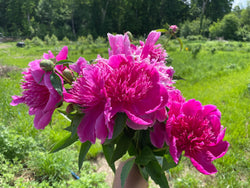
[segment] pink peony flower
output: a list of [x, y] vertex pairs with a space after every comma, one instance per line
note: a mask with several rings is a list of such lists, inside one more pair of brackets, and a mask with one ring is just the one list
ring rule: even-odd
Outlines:
[[65, 101], [77, 104], [81, 106], [85, 115], [78, 128], [78, 134], [81, 142], [90, 141], [94, 144], [96, 137], [100, 139], [103, 144], [106, 138], [112, 138], [115, 114], [119, 112], [125, 112], [131, 122], [127, 124], [133, 129], [145, 129], [152, 125], [156, 118], [163, 118], [159, 115], [155, 115], [156, 111], [162, 111], [166, 106], [168, 98], [168, 94], [166, 88], [159, 83], [159, 73], [153, 66], [145, 62], [133, 62], [133, 60], [130, 56], [126, 57], [123, 55], [113, 55], [107, 60], [99, 58], [97, 64], [88, 66], [81, 72], [81, 76], [77, 79], [69, 93], [65, 93]]
[[[24, 91], [22, 92], [22, 96], [12, 96], [13, 100], [10, 104], [13, 106], [15, 106], [21, 103], [26, 104], [29, 108], [29, 115], [35, 115], [34, 124], [35, 128], [40, 129], [44, 129], [46, 125], [48, 125], [51, 120], [52, 115], [54, 111], [62, 101], [63, 99], [53, 87], [50, 80], [51, 71], [47, 72], [40, 68], [40, 63], [42, 59], [38, 60], [35, 60], [29, 63], [29, 67], [26, 71], [22, 73], [24, 80], [21, 87]], [[64, 47], [59, 53], [56, 57], [57, 61], [61, 60], [66, 59], [67, 55], [67, 47]], [[44, 58], [47, 59], [54, 58], [54, 56], [50, 50], [48, 54], [44, 54]], [[62, 67], [60, 66], [56, 67], [56, 69]], [[63, 80], [61, 78], [62, 82], [63, 84]]]
[[123, 54], [126, 56], [130, 56], [132, 57], [134, 62], [146, 62], [155, 66], [155, 67], [158, 71], [160, 75], [160, 80], [163, 85], [170, 86], [173, 84], [172, 79], [174, 72], [173, 67], [169, 66], [169, 67], [165, 65], [166, 59], [167, 59], [167, 55], [166, 51], [162, 48], [161, 44], [156, 44], [156, 43], [159, 38], [161, 34], [160, 32], [159, 32], [154, 31], [150, 32], [147, 38], [145, 43], [141, 41], [140, 46], [136, 46], [130, 43], [129, 38], [127, 34], [123, 35], [115, 35], [108, 34], [109, 41], [111, 48], [111, 50], [109, 50], [109, 56], [114, 55]]
[[[158, 148], [162, 148], [167, 138], [166, 127], [165, 123], [163, 122], [167, 119], [162, 119], [161, 122], [158, 118], [153, 125], [153, 129], [154, 130], [150, 131], [150, 136], [151, 142], [154, 146]], [[169, 112], [167, 113], [170, 117], [175, 111], [175, 109], [179, 109], [183, 102], [184, 104], [185, 100], [182, 96], [180, 91], [176, 89], [172, 88], [169, 88], [168, 93], [168, 102], [167, 107], [169, 108]], [[173, 105], [173, 109], [172, 107]]]
[[213, 105], [207, 105], [203, 106], [200, 102], [193, 99], [186, 102], [182, 102], [184, 101], [177, 96], [177, 101], [173, 100], [170, 105], [169, 118], [166, 124], [167, 139], [166, 140], [169, 145], [170, 153], [176, 163], [178, 163], [178, 159], [183, 151], [185, 151], [185, 156], [189, 158], [197, 170], [204, 174], [212, 174], [217, 172], [216, 168], [211, 162], [216, 159], [224, 156], [228, 149], [229, 145], [228, 141], [223, 141], [226, 129], [223, 128], [220, 123], [221, 114], [219, 110]]

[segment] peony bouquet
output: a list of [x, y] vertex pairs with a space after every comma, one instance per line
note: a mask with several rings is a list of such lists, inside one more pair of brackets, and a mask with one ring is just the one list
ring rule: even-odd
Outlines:
[[[142, 176], [147, 180], [149, 176], [162, 187], [169, 187], [165, 172], [177, 165], [184, 150], [184, 156], [189, 158], [196, 169], [204, 174], [212, 174], [218, 172], [212, 162], [212, 161], [223, 156], [228, 151], [229, 143], [223, 140], [226, 131], [220, 123], [221, 113], [214, 105], [203, 105], [198, 101], [194, 99], [186, 101], [179, 90], [175, 88], [173, 79], [174, 71], [173, 67], [166, 65], [168, 55], [161, 45], [156, 43], [162, 33], [153, 30], [148, 36], [145, 42], [140, 41], [139, 45], [132, 44], [129, 37], [130, 33], [119, 35], [107, 34], [110, 46], [109, 53], [109, 58], [102, 58], [99, 54], [94, 61], [90, 63], [81, 57], [75, 62], [68, 60], [68, 49], [65, 45], [56, 57], [50, 51], [40, 59], [30, 62], [29, 66], [23, 74], [23, 80], [21, 86], [23, 90], [22, 96], [14, 96], [11, 105], [26, 104], [29, 108], [29, 115], [35, 115], [34, 126], [38, 129], [43, 129], [50, 123], [52, 115], [63, 103], [67, 105], [64, 111], [58, 110], [71, 120], [71, 125], [65, 129], [72, 132], [53, 147], [52, 152], [58, 151], [72, 144], [78, 140], [82, 143], [80, 148], [78, 164], [80, 169], [90, 146], [95, 143], [98, 138], [101, 142], [104, 155], [110, 167], [115, 172], [115, 162], [128, 152], [132, 159], [126, 162], [121, 173], [121, 186], [123, 187], [132, 165], [137, 165]], [[173, 26], [171, 30], [174, 34], [177, 28]]]

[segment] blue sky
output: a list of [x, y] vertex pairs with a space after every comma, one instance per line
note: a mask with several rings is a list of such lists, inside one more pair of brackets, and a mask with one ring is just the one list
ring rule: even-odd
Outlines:
[[237, 4], [238, 6], [239, 4], [240, 8], [246, 8], [247, 4], [248, 1], [250, 2], [249, 0], [238, 0], [234, 0], [233, 5], [234, 8]]

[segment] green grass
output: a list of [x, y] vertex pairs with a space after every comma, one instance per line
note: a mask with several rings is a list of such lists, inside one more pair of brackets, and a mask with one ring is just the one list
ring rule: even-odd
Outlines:
[[[206, 176], [199, 173], [192, 165], [189, 160], [183, 157], [181, 164], [175, 168], [170, 170], [170, 185], [173, 187], [248, 187], [250, 174], [250, 161], [249, 157], [250, 149], [249, 129], [250, 117], [250, 92], [248, 88], [250, 81], [250, 43], [203, 41], [191, 41], [189, 42], [184, 40], [184, 49], [181, 53], [177, 42], [170, 41], [167, 51], [169, 55], [173, 60], [172, 65], [176, 71], [176, 75], [183, 77], [186, 80], [179, 80], [175, 85], [182, 93], [187, 100], [193, 98], [201, 101], [203, 105], [210, 104], [216, 105], [222, 113], [222, 126], [227, 127], [225, 139], [230, 143], [229, 150], [225, 156], [213, 162], [218, 170], [217, 174], [210, 176]], [[33, 126], [33, 116], [28, 116], [28, 108], [24, 105], [20, 105], [13, 107], [9, 105], [12, 95], [20, 95], [21, 90], [19, 85], [22, 78], [21, 70], [17, 72], [9, 73], [0, 78], [0, 105], [1, 109], [0, 114], [1, 130], [0, 139], [4, 145], [5, 150], [9, 151], [14, 150], [18, 152], [14, 157], [8, 158], [1, 149], [1, 166], [11, 170], [0, 173], [0, 182], [7, 187], [11, 185], [29, 187], [44, 187], [48, 186], [61, 187], [66, 187], [67, 184], [76, 187], [80, 186], [81, 182], [73, 180], [65, 167], [70, 168], [77, 171], [77, 151], [79, 148], [79, 142], [63, 151], [70, 159], [62, 159], [57, 153], [53, 158], [53, 154], [45, 153], [51, 148], [53, 143], [61, 139], [68, 132], [61, 130], [69, 125], [69, 122], [63, 118], [57, 111], [53, 117], [52, 126], [48, 126], [42, 131], [36, 130]], [[41, 58], [43, 54], [50, 50], [56, 55], [64, 45], [60, 43], [57, 47], [51, 46], [17, 48], [14, 43], [2, 43], [0, 46], [0, 65], [16, 66], [21, 69], [26, 68], [28, 63], [36, 58]], [[95, 59], [98, 53], [105, 57], [108, 56], [107, 44], [102, 44], [98, 45], [94, 44], [86, 46], [75, 43], [70, 43], [69, 48], [69, 59], [75, 61], [81, 56], [88, 60]], [[86, 173], [89, 169], [88, 179], [81, 180], [86, 183], [91, 177], [94, 182], [99, 182], [100, 187], [105, 187], [104, 180], [104, 175], [98, 176], [90, 166], [86, 164]], [[92, 146], [88, 158], [94, 158], [101, 153], [100, 143]], [[201, 43], [201, 50], [197, 54], [196, 59], [192, 55], [192, 49]], [[15, 140], [20, 136], [23, 137], [19, 150], [15, 149], [19, 143]], [[43, 179], [39, 172], [51, 175]], [[29, 182], [24, 174], [28, 174], [31, 179]], [[30, 143], [30, 147], [25, 148], [24, 143]], [[60, 169], [61, 174], [57, 173], [56, 169]], [[82, 174], [81, 178], [88, 175]], [[32, 148], [36, 153], [30, 151]], [[42, 156], [43, 160], [39, 160]]]

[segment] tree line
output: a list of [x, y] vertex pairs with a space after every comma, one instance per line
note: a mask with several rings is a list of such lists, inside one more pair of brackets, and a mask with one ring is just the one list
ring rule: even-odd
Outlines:
[[0, 32], [7, 36], [12, 36], [30, 38], [36, 36], [43, 38], [47, 35], [55, 35], [60, 39], [66, 37], [72, 40], [76, 40], [80, 36], [91, 34], [95, 39], [99, 36], [105, 36], [107, 32], [114, 33], [122, 33], [129, 31], [136, 35], [143, 35], [154, 29], [162, 28], [174, 24], [179, 25], [187, 21], [199, 20], [200, 27], [198, 31], [202, 33], [202, 26], [206, 18], [212, 22], [223, 18], [223, 16], [231, 12], [233, 0], [157, 0], [21, 0], [0, 0]]

